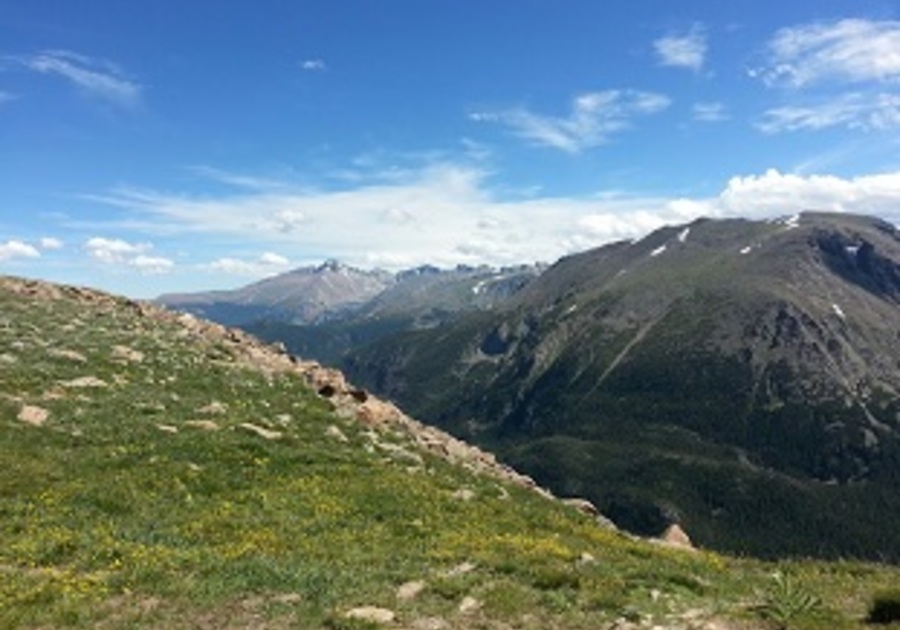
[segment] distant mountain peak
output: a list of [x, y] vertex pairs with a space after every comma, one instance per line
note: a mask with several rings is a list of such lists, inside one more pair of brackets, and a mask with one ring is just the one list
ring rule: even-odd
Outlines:
[[327, 259], [320, 265], [315, 268], [315, 272], [336, 272], [345, 271], [351, 269], [349, 266], [337, 259], [330, 258]]

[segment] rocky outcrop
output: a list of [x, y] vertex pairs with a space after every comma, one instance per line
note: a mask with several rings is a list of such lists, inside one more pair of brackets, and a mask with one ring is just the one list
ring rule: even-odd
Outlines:
[[[398, 431], [410, 437], [420, 449], [479, 474], [490, 476], [534, 491], [549, 499], [555, 498], [551, 492], [541, 487], [531, 478], [498, 461], [494, 455], [454, 437], [446, 432], [411, 418], [391, 402], [382, 400], [351, 385], [341, 371], [312, 362], [293, 359], [293, 367], [320, 396], [328, 399], [340, 414], [353, 417], [366, 426], [379, 431]], [[595, 518], [604, 526], [612, 527], [611, 523], [600, 515], [590, 502], [583, 499], [568, 499], [564, 502], [577, 510]]]
[[673, 523], [660, 535], [659, 540], [663, 543], [675, 547], [693, 549], [694, 547], [690, 538], [678, 523]]

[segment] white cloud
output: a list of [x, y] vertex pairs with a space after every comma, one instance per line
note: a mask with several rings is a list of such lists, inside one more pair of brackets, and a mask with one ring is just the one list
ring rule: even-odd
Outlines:
[[284, 187], [284, 183], [275, 179], [234, 173], [221, 169], [208, 166], [199, 165], [190, 167], [189, 166], [188, 170], [206, 179], [227, 185], [237, 188], [244, 188], [257, 191], [273, 190], [277, 190]]
[[309, 71], [324, 71], [327, 67], [325, 62], [321, 59], [308, 59], [304, 60], [300, 63], [300, 67], [304, 70]]
[[255, 263], [229, 257], [225, 257], [216, 260], [205, 266], [206, 269], [231, 275], [255, 276], [258, 272]]
[[702, 122], [721, 122], [729, 118], [725, 105], [720, 102], [697, 102], [692, 107], [693, 119]]
[[45, 250], [56, 250], [64, 248], [64, 243], [60, 239], [53, 237], [45, 237], [40, 239], [39, 243], [41, 248]]
[[254, 260], [248, 260], [231, 257], [224, 257], [202, 266], [206, 270], [231, 275], [253, 277], [263, 277], [283, 272], [292, 264], [288, 258], [273, 252], [265, 252]]
[[794, 87], [803, 87], [826, 82], [895, 82], [900, 80], [900, 21], [874, 21], [862, 19], [845, 19], [833, 22], [823, 22], [782, 29], [778, 31], [769, 43], [767, 64], [751, 73], [771, 85], [786, 85]]
[[724, 215], [740, 215], [752, 217], [771, 216], [775, 214], [790, 214], [802, 210], [815, 210], [871, 214], [894, 220], [900, 219], [900, 172], [895, 172], [847, 178], [828, 175], [808, 175], [784, 174], [773, 169], [761, 175], [732, 178], [715, 201], [718, 212]]
[[84, 248], [91, 257], [105, 264], [132, 267], [145, 274], [159, 274], [168, 272], [174, 269], [175, 263], [171, 259], [147, 254], [154, 247], [148, 243], [130, 243], [121, 239], [111, 239], [100, 237], [92, 237], [85, 242]]
[[150, 256], [141, 254], [127, 260], [127, 264], [132, 267], [136, 268], [143, 273], [150, 274], [161, 274], [169, 272], [175, 267], [175, 263], [170, 259], [162, 257]]
[[44, 74], [61, 76], [85, 92], [121, 106], [130, 107], [139, 104], [141, 93], [141, 86], [125, 77], [121, 70], [112, 64], [68, 51], [45, 51], [34, 55], [15, 57], [16, 61], [28, 69]]
[[666, 95], [632, 90], [608, 90], [582, 94], [573, 100], [570, 114], [566, 117], [543, 116], [522, 108], [493, 112], [474, 112], [469, 117], [476, 122], [499, 123], [512, 129], [515, 134], [537, 145], [555, 148], [574, 154], [607, 143], [612, 135], [630, 128], [632, 119], [639, 116], [654, 114], [667, 108], [671, 101]]
[[[600, 191], [594, 196], [570, 197], [535, 194], [525, 196], [505, 190], [501, 193], [489, 186], [489, 171], [459, 164], [439, 163], [407, 174], [405, 180], [386, 183], [381, 180], [338, 190], [249, 195], [235, 194], [203, 199], [144, 191], [120, 190], [99, 199], [130, 212], [154, 230], [183, 235], [199, 244], [208, 238], [243, 249], [250, 243], [269, 253], [256, 258], [226, 256], [204, 266], [205, 270], [256, 277], [287, 270], [288, 260], [272, 252], [285, 249], [302, 253], [303, 259], [332, 257], [360, 267], [402, 268], [427, 263], [450, 266], [462, 263], [504, 265], [537, 260], [552, 261], [563, 255], [593, 247], [611, 240], [638, 237], [662, 225], [684, 223], [701, 216], [764, 218], [810, 209], [868, 213], [900, 220], [900, 172], [846, 179], [832, 176], [784, 174], [774, 170], [730, 179], [715, 196], [679, 198]], [[284, 232], [280, 213], [294, 211], [305, 220], [296, 230]], [[100, 248], [115, 253], [124, 249], [129, 259], [147, 253], [137, 245], [127, 244]]]
[[701, 70], [704, 64], [707, 51], [706, 35], [701, 28], [696, 27], [689, 32], [679, 35], [667, 35], [654, 41], [654, 47], [661, 65], [672, 67], [685, 68], [697, 72]]
[[285, 233], [289, 233], [299, 229], [309, 222], [309, 217], [301, 210], [287, 208], [277, 211], [274, 216], [274, 220], [278, 230]]
[[151, 245], [147, 244], [133, 244], [120, 239], [109, 239], [101, 237], [94, 237], [86, 241], [84, 246], [90, 256], [104, 263], [113, 264], [125, 263], [130, 259], [151, 249]]
[[16, 99], [17, 97], [15, 94], [8, 92], [0, 90], [0, 105], [10, 102]]
[[878, 94], [848, 93], [818, 104], [781, 106], [766, 111], [762, 120], [757, 123], [757, 128], [766, 133], [774, 133], [807, 130], [817, 130], [832, 127], [844, 127], [852, 130], [869, 131], [881, 131], [900, 127], [900, 95], [885, 93]]
[[285, 267], [290, 265], [290, 260], [282, 255], [270, 252], [264, 252], [259, 258], [259, 263], [266, 266]]
[[17, 240], [10, 240], [4, 243], [0, 243], [0, 262], [20, 258], [39, 258], [41, 254], [38, 249], [31, 245]]

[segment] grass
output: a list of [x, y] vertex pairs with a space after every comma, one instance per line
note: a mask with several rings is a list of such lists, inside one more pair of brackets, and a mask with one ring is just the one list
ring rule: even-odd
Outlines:
[[[0, 279], [0, 512], [0, 628], [369, 628], [373, 624], [344, 617], [353, 606], [377, 606], [395, 610], [401, 625], [439, 617], [451, 628], [502, 627], [580, 629], [606, 627], [623, 618], [646, 624], [686, 623], [683, 619], [734, 618], [765, 624], [755, 608], [776, 570], [822, 600], [821, 610], [797, 615], [802, 628], [858, 628], [875, 591], [900, 576], [889, 566], [792, 562], [776, 565], [662, 548], [598, 527], [588, 518], [531, 491], [470, 472], [424, 452], [420, 463], [372, 446], [378, 440], [416, 449], [408, 436], [387, 432], [376, 436], [354, 419], [339, 415], [290, 371], [272, 372], [244, 362], [238, 346], [221, 336], [192, 333], [172, 318], [145, 315], [121, 300], [70, 294], [29, 296], [10, 290], [16, 283]], [[45, 408], [50, 416], [38, 427], [18, 419], [25, 404]], [[426, 582], [422, 594], [407, 600], [397, 598], [397, 587], [414, 579]], [[280, 434], [275, 440], [241, 428], [245, 422]], [[346, 444], [326, 434], [335, 424], [347, 438]], [[83, 377], [94, 377], [95, 386], [72, 386]], [[470, 612], [459, 610], [467, 597], [478, 603]], [[475, 493], [471, 501], [458, 498], [460, 487]], [[142, 353], [127, 360], [117, 346]]]

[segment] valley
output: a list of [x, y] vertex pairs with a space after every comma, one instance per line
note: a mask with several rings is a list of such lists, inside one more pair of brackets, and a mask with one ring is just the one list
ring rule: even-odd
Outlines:
[[564, 258], [490, 304], [443, 310], [443, 318], [421, 325], [429, 295], [391, 301], [387, 291], [375, 300], [393, 310], [362, 309], [319, 324], [251, 323], [246, 328], [266, 338], [285, 342], [290, 351], [316, 357], [317, 345], [335, 344], [318, 357], [345, 368], [355, 381], [399, 403], [412, 414], [493, 451], [561, 495], [586, 496], [623, 528], [648, 536], [677, 521], [704, 547], [770, 557], [789, 555], [898, 559], [900, 541], [884, 523], [885, 514], [900, 515], [900, 497], [895, 489], [900, 469], [897, 405], [900, 318], [898, 314], [900, 243], [893, 226], [868, 217], [806, 213], [773, 221], [707, 220], [661, 229], [636, 242], [621, 242]]

